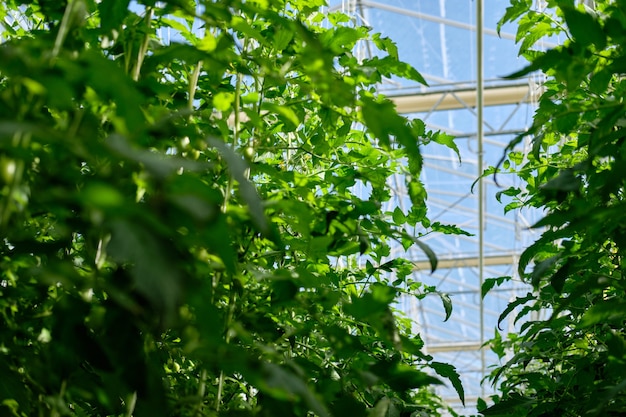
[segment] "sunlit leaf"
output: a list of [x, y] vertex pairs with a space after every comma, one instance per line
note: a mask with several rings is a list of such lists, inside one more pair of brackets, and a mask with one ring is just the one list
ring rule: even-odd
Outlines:
[[572, 7], [563, 7], [562, 10], [569, 29], [575, 40], [584, 45], [594, 44], [599, 49], [606, 47], [606, 37], [601, 26], [596, 19], [592, 17], [589, 13], [582, 12]]

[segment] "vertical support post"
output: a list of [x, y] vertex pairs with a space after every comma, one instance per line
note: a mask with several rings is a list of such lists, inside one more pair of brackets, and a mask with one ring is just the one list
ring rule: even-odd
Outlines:
[[[478, 265], [479, 289], [480, 298], [479, 305], [480, 324], [479, 328], [480, 334], [479, 338], [481, 346], [484, 344], [485, 339], [484, 335], [485, 331], [484, 326], [484, 302], [481, 291], [484, 280], [484, 240], [485, 218], [484, 214], [485, 206], [485, 186], [482, 176], [484, 162], [483, 161], [483, 149], [484, 123], [483, 119], [484, 101], [483, 44], [483, 31], [484, 27], [483, 16], [483, 0], [476, 0], [476, 50], [477, 54], [476, 58], [477, 96], [477, 128], [478, 158], [477, 162], [479, 179], [478, 184]], [[485, 375], [485, 352], [482, 346], [480, 351], [481, 363], [481, 380]], [[481, 385], [481, 396], [484, 396], [484, 389]]]

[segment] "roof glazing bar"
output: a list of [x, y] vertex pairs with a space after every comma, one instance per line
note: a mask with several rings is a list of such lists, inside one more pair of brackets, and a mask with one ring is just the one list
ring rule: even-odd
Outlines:
[[[453, 20], [435, 16], [394, 6], [384, 4], [368, 0], [361, 0], [360, 2], [363, 6], [367, 6], [400, 14], [424, 20], [447, 25], [453, 27], [474, 31], [475, 31], [477, 26], [460, 22]], [[484, 29], [484, 34], [499, 37], [506, 39], [515, 40], [516, 36], [513, 34], [505, 33], [501, 33], [498, 35], [497, 31], [492, 29]]]

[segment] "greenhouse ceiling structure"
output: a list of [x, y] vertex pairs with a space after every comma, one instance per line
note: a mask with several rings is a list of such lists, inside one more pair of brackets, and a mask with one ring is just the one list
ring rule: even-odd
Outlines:
[[[485, 169], [498, 164], [508, 143], [529, 126], [541, 88], [542, 80], [540, 75], [519, 79], [502, 78], [526, 65], [515, 44], [515, 28], [504, 26], [498, 35], [497, 22], [504, 14], [508, 2], [493, 0], [345, 0], [331, 2], [329, 11], [340, 10], [352, 16], [356, 24], [367, 26], [396, 42], [401, 59], [415, 67], [428, 82], [427, 86], [394, 79], [385, 80], [379, 90], [392, 99], [400, 112], [411, 118], [421, 118], [430, 129], [445, 132], [455, 137], [461, 155], [446, 147], [429, 146], [424, 149], [424, 170], [422, 179], [428, 193], [430, 221], [459, 226], [472, 236], [429, 234], [423, 238], [439, 257], [438, 269], [431, 275], [428, 261], [418, 248], [409, 250], [408, 257], [415, 262], [415, 279], [450, 295], [454, 308], [451, 318], [444, 323], [445, 313], [437, 296], [420, 300], [406, 295], [399, 309], [411, 317], [425, 342], [425, 350], [437, 360], [453, 363], [461, 374], [466, 396], [465, 410], [451, 387], [442, 389], [441, 393], [448, 403], [462, 412], [473, 413], [478, 398], [488, 396], [491, 388], [481, 381], [498, 358], [482, 345], [494, 336], [499, 315], [516, 295], [526, 294], [528, 288], [516, 278], [517, 257], [538, 235], [529, 227], [538, 220], [538, 213], [513, 211], [504, 214], [504, 204], [497, 202], [496, 193], [514, 185], [506, 175], [478, 179]], [[399, 207], [406, 212], [411, 203], [401, 178], [395, 184], [395, 197], [389, 211]], [[510, 283], [492, 291], [483, 300], [480, 287], [485, 279], [512, 275]], [[355, 52], [362, 57], [376, 55], [375, 47], [369, 44], [360, 44]], [[516, 325], [511, 320], [500, 325], [503, 333]], [[398, 246], [396, 255], [405, 256], [404, 249]]]

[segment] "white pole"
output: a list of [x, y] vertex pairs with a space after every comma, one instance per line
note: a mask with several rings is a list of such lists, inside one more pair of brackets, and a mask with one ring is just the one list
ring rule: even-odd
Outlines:
[[[484, 191], [485, 185], [482, 178], [483, 166], [483, 138], [484, 134], [483, 129], [484, 88], [483, 71], [483, 32], [484, 28], [483, 15], [483, 0], [476, 0], [476, 19], [477, 85], [477, 131], [478, 153], [478, 173], [479, 177], [478, 188], [478, 250], [479, 260], [478, 265], [479, 287], [479, 293], [480, 295], [484, 279], [484, 223], [485, 219], [484, 212]], [[480, 341], [481, 347], [484, 343], [485, 338], [484, 319], [484, 304], [483, 297], [480, 296], [479, 306], [480, 322]], [[484, 378], [486, 365], [484, 347], [480, 349], [481, 362], [481, 368], [482, 378]], [[481, 384], [481, 393], [483, 397], [485, 393], [484, 389]]]

